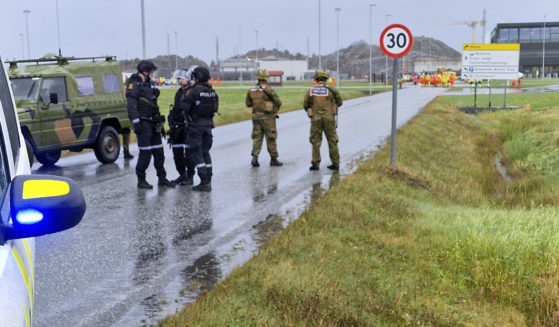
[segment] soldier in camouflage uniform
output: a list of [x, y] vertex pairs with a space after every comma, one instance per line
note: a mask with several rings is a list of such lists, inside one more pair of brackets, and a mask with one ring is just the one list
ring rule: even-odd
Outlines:
[[319, 166], [321, 159], [320, 152], [320, 148], [322, 140], [322, 133], [325, 133], [329, 148], [329, 154], [332, 164], [326, 167], [333, 170], [339, 170], [340, 157], [337, 144], [338, 142], [338, 136], [336, 132], [336, 117], [338, 109], [343, 103], [342, 98], [338, 90], [325, 84], [330, 76], [323, 70], [317, 70], [314, 76], [317, 85], [311, 88], [304, 98], [304, 108], [311, 119], [310, 142], [312, 145], [312, 158], [310, 170], [319, 170]]
[[259, 69], [256, 75], [258, 82], [255, 87], [251, 88], [248, 92], [246, 98], [246, 107], [252, 107], [252, 115], [253, 127], [252, 134], [253, 144], [251, 165], [254, 167], [259, 167], [258, 157], [261, 150], [264, 136], [266, 137], [267, 148], [271, 157], [270, 166], [281, 166], [284, 164], [277, 159], [278, 155], [276, 141], [277, 137], [276, 118], [280, 117], [276, 115], [281, 105], [281, 101], [273, 89], [266, 84], [269, 77], [267, 70], [263, 69]]

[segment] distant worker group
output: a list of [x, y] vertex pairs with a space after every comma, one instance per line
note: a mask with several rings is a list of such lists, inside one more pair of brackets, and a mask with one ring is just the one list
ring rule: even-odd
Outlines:
[[[157, 102], [159, 90], [150, 83], [156, 69], [152, 61], [142, 60], [137, 67], [138, 72], [130, 77], [127, 83], [126, 94], [128, 114], [138, 140], [139, 154], [136, 169], [138, 188], [145, 189], [154, 188], [146, 179], [146, 171], [153, 155], [159, 186], [170, 187], [177, 185], [194, 185], [193, 177], [197, 171], [200, 182], [192, 190], [206, 192], [210, 192], [213, 169], [210, 152], [213, 142], [212, 130], [215, 126], [213, 119], [219, 108], [219, 98], [212, 86], [208, 69], [204, 67], [192, 66], [188, 69], [180, 69], [174, 72], [173, 77], [179, 86], [169, 113], [168, 122], [170, 127], [169, 140], [172, 149], [175, 166], [179, 176], [175, 179], [169, 182], [164, 166], [164, 154], [162, 140], [165, 132], [163, 128], [164, 118], [161, 114]], [[327, 85], [329, 75], [323, 70], [317, 70], [314, 76], [315, 84], [305, 95], [303, 106], [311, 121], [310, 136], [309, 140], [312, 146], [312, 156], [310, 170], [318, 170], [321, 161], [320, 148], [322, 141], [322, 133], [326, 135], [331, 163], [327, 168], [338, 171], [340, 166], [340, 159], [338, 147], [337, 122], [338, 109], [343, 103], [340, 93], [332, 86]], [[279, 167], [284, 164], [278, 160], [279, 155], [276, 142], [278, 135], [276, 121], [282, 102], [272, 87], [268, 85], [269, 73], [264, 69], [259, 69], [256, 74], [257, 84], [247, 91], [246, 106], [252, 109], [252, 120], [253, 126], [251, 136], [253, 143], [250, 163], [252, 167], [260, 167], [259, 157], [265, 137], [270, 160], [270, 166]], [[127, 159], [131, 156], [126, 146], [125, 153]]]

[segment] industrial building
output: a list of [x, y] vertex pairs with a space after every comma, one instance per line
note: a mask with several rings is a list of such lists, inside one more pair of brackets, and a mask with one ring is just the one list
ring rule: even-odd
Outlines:
[[520, 43], [520, 58], [519, 67], [520, 71], [528, 77], [542, 77], [542, 68], [546, 77], [559, 77], [559, 22], [534, 22], [532, 23], [501, 23], [496, 25], [491, 34], [491, 43]]
[[272, 57], [268, 57], [256, 60], [248, 58], [234, 59], [230, 59], [220, 62], [220, 74], [223, 80], [237, 80], [241, 78], [244, 80], [254, 80], [256, 71], [261, 68], [270, 71], [283, 71], [283, 80], [303, 80], [305, 72], [308, 72], [308, 64], [306, 60], [288, 60]]

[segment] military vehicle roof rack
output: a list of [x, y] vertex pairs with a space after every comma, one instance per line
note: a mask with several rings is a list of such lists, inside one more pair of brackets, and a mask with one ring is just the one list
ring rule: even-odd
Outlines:
[[44, 57], [36, 59], [15, 60], [11, 61], [7, 61], [10, 68], [17, 68], [17, 63], [35, 63], [39, 66], [39, 63], [53, 63], [55, 62], [60, 65], [64, 65], [69, 63], [69, 61], [75, 61], [82, 60], [80, 61], [88, 60], [92, 60], [94, 63], [96, 59], [105, 59], [105, 61], [115, 61], [117, 56], [108, 56], [86, 57], [74, 57], [52, 56]]

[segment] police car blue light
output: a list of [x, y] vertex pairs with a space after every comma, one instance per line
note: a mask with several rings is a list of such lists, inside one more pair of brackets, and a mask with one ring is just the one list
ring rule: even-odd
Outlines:
[[16, 216], [16, 220], [21, 224], [34, 224], [42, 220], [44, 215], [40, 212], [34, 209], [27, 209], [25, 210], [19, 211]]

